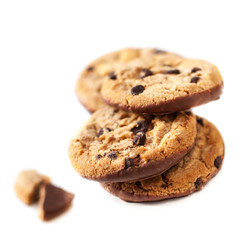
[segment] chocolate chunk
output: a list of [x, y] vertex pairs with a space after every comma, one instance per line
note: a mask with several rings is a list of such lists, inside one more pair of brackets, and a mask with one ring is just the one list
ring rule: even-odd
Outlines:
[[146, 121], [142, 120], [137, 122], [137, 126], [133, 127], [131, 130], [134, 134], [135, 135], [140, 132], [145, 132], [143, 133], [147, 132], [148, 128], [148, 123]]
[[140, 181], [136, 181], [135, 184], [137, 187], [142, 188], [142, 185]]
[[62, 189], [55, 186], [49, 183], [43, 184], [40, 190], [40, 199], [39, 203], [40, 207], [40, 218], [44, 220], [49, 220], [56, 216], [57, 216], [64, 211], [70, 206], [72, 201], [74, 197], [74, 194], [67, 192]]
[[128, 157], [126, 158], [125, 159], [125, 169], [129, 169], [127, 168], [134, 166], [134, 162], [132, 158]]
[[203, 69], [196, 67], [194, 67], [191, 71], [191, 73], [194, 73], [198, 71], [201, 71]]
[[140, 78], [145, 78], [145, 77], [153, 75], [153, 72], [151, 70], [147, 69], [142, 69], [140, 73]]
[[140, 132], [136, 134], [133, 140], [133, 144], [136, 145], [144, 145], [146, 141], [146, 138], [145, 134], [146, 133]]
[[168, 70], [164, 71], [164, 74], [180, 74], [180, 71], [177, 69], [171, 69], [173, 70]]
[[197, 76], [196, 77], [192, 77], [190, 82], [193, 83], [197, 83], [198, 82], [200, 78]]
[[103, 128], [100, 129], [97, 134], [97, 137], [99, 137], [104, 133], [104, 129], [106, 129], [109, 133], [111, 130], [111, 129], [107, 127], [103, 129]]
[[145, 90], [144, 86], [140, 85], [138, 85], [134, 87], [131, 89], [131, 94], [133, 95], [137, 95], [141, 93]]
[[203, 119], [198, 117], [197, 118], [197, 123], [198, 123], [202, 126], [204, 126]]
[[94, 67], [93, 66], [89, 66], [87, 69], [88, 72], [90, 72], [94, 70]]
[[163, 184], [160, 186], [164, 189], [165, 189], [169, 186], [167, 184]]
[[100, 137], [104, 132], [105, 131], [101, 128], [98, 132], [97, 135], [97, 137]]
[[112, 159], [116, 159], [117, 157], [117, 152], [115, 151], [113, 151], [108, 154], [108, 158]]
[[158, 49], [155, 49], [154, 52], [156, 54], [161, 54], [166, 53], [166, 51]]
[[200, 177], [198, 178], [197, 179], [194, 184], [195, 184], [196, 189], [199, 189], [203, 183], [201, 178]]
[[117, 75], [113, 72], [112, 72], [107, 76], [112, 80], [116, 80], [117, 79]]
[[96, 156], [96, 159], [100, 159], [102, 156], [103, 155], [99, 154]]
[[221, 166], [222, 160], [221, 156], [218, 156], [214, 161], [214, 165], [217, 169], [218, 168]]

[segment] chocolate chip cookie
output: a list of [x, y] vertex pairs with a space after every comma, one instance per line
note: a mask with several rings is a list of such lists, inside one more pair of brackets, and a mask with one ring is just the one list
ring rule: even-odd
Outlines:
[[193, 146], [196, 135], [196, 117], [190, 112], [180, 112], [168, 115], [157, 116], [153, 115], [148, 115], [144, 116], [116, 109], [108, 106], [95, 112], [88, 121], [73, 138], [70, 143], [69, 152], [70, 159], [73, 166], [83, 177], [102, 182], [107, 182], [132, 181], [156, 175], [165, 171], [178, 162]]
[[112, 80], [116, 80], [116, 76], [114, 72], [116, 68], [123, 64], [135, 59], [151, 58], [152, 55], [159, 54], [164, 51], [151, 48], [133, 49], [135, 48], [127, 48], [114, 52], [110, 53], [99, 58], [89, 64], [84, 70], [78, 80], [76, 86], [76, 92], [79, 99], [82, 104], [91, 112], [93, 112], [104, 107], [105, 103], [102, 100], [100, 92], [101, 90], [102, 84], [105, 78], [111, 79]]
[[111, 193], [126, 201], [138, 202], [147, 201], [153, 201], [185, 196], [199, 190], [213, 177], [217, 174], [221, 167], [224, 154], [224, 142], [219, 132], [213, 124], [204, 119], [197, 117], [197, 135], [195, 144], [192, 150], [176, 165], [169, 169], [169, 170], [158, 176], [140, 181], [132, 182], [103, 184], [104, 188], [108, 190]]
[[101, 93], [106, 103], [126, 111], [130, 111], [138, 113], [163, 114], [184, 110], [200, 105], [219, 98], [222, 91], [223, 83], [222, 78], [216, 66], [206, 61], [201, 60], [189, 59], [183, 58], [179, 56], [164, 52], [157, 52], [144, 58], [136, 58], [120, 66], [113, 72], [114, 78], [107, 78], [102, 85]]

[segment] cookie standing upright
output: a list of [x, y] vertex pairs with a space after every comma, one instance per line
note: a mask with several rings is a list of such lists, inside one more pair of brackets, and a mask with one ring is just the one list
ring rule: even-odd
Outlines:
[[115, 79], [106, 79], [103, 84], [101, 92], [106, 103], [126, 111], [130, 111], [138, 113], [161, 114], [165, 114], [188, 109], [208, 102], [217, 99], [221, 94], [223, 85], [222, 78], [216, 66], [204, 60], [187, 59], [176, 55], [172, 55], [161, 51], [160, 53], [149, 56], [146, 58], [136, 58], [123, 65], [120, 66], [114, 71]]
[[115, 183], [103, 184], [103, 187], [111, 193], [127, 201], [137, 202], [148, 201], [154, 201], [185, 196], [199, 190], [213, 177], [217, 174], [221, 167], [224, 154], [224, 145], [223, 140], [219, 132], [215, 126], [206, 120], [198, 117], [197, 130], [197, 135], [195, 144], [193, 148], [178, 164], [162, 174], [156, 177], [130, 183], [129, 182], [121, 183]]
[[137, 114], [124, 112], [108, 106], [94, 113], [88, 121], [73, 138], [70, 143], [69, 152], [70, 159], [74, 168], [84, 177], [102, 182], [134, 181], [135, 180], [152, 176], [162, 173], [178, 162], [193, 146], [196, 134], [196, 120], [194, 115], [190, 112], [180, 112], [169, 115], [158, 116], [150, 115], [142, 116]]
[[102, 84], [105, 78], [108, 78], [114, 81], [116, 77], [114, 73], [115, 69], [121, 65], [126, 63], [135, 59], [149, 58], [153, 55], [157, 54], [162, 51], [151, 48], [144, 48], [140, 49], [134, 48], [127, 48], [118, 51], [107, 54], [97, 59], [89, 64], [83, 71], [76, 84], [76, 93], [78, 98], [83, 105], [91, 112], [93, 112], [106, 106], [106, 105], [102, 99], [100, 92], [101, 90]]

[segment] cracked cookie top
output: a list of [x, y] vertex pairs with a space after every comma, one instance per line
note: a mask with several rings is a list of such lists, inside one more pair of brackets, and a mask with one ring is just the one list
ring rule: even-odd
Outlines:
[[135, 58], [128, 62], [117, 67], [113, 73], [114, 79], [109, 77], [105, 79], [102, 88], [101, 93], [105, 101], [111, 105], [124, 110], [139, 113], [161, 114], [174, 112], [188, 109], [216, 99], [220, 96], [223, 84], [221, 76], [216, 66], [204, 60], [187, 59], [179, 56], [162, 51], [159, 52], [155, 51], [154, 54], [150, 54], [143, 58]]
[[137, 202], [146, 201], [153, 201], [188, 195], [200, 189], [218, 172], [221, 167], [224, 154], [224, 145], [223, 140], [219, 132], [213, 124], [202, 118], [197, 117], [197, 134], [195, 144], [192, 150], [185, 156], [182, 159], [179, 163], [162, 174], [155, 177], [130, 183], [129, 182], [121, 183], [111, 183], [103, 185], [108, 191], [121, 198], [124, 200]]
[[71, 140], [69, 150], [69, 155], [73, 166], [83, 177], [104, 182], [131, 181], [148, 177], [164, 172], [179, 161], [193, 146], [196, 134], [196, 117], [190, 112], [180, 112], [168, 115], [157, 116], [153, 115], [148, 115], [144, 116], [112, 108], [108, 106], [95, 112], [87, 122]]

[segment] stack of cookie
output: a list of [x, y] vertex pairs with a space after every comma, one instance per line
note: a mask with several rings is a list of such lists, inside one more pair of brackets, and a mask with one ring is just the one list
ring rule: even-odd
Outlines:
[[221, 94], [223, 85], [222, 78], [216, 66], [208, 62], [201, 60], [187, 59], [175, 54], [156, 49], [124, 49], [104, 56], [90, 63], [80, 77], [77, 83], [76, 90], [79, 99], [90, 112], [94, 112], [85, 125], [75, 134], [70, 143], [69, 154], [72, 165], [83, 177], [101, 182], [103, 187], [111, 193], [127, 201], [139, 202], [144, 201], [153, 201], [189, 195], [189, 194], [202, 188], [220, 169], [224, 155], [224, 145], [222, 137], [214, 125], [207, 120], [193, 114], [189, 109], [219, 98]]

